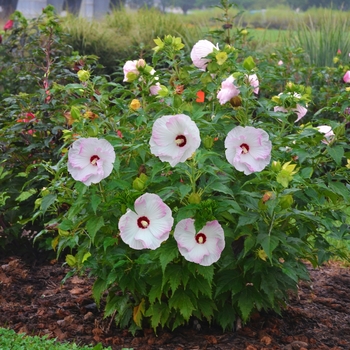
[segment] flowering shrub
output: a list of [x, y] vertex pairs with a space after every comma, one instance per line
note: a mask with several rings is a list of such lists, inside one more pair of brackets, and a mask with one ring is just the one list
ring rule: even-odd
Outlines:
[[[137, 57], [120, 68], [124, 82], [109, 81], [93, 74], [91, 70], [76, 72], [76, 83], [56, 82], [50, 91], [51, 101], [64, 105], [62, 112], [67, 122], [63, 124], [59, 156], [41, 165], [50, 175], [36, 202], [35, 217], [44, 216], [45, 228], [35, 237], [39, 242], [42, 237], [52, 237], [51, 246], [59, 254], [65, 253], [67, 263], [76, 272], [87, 271], [96, 278], [93, 288], [93, 295], [98, 304], [106, 292], [105, 316], [113, 316], [118, 326], [135, 331], [147, 326], [176, 328], [195, 318], [218, 324], [224, 329], [232, 327], [239, 318], [246, 322], [253, 312], [263, 310], [281, 311], [287, 299], [289, 290], [296, 289], [299, 280], [309, 278], [303, 260], [311, 261], [315, 266], [327, 260], [335, 252], [327, 238], [347, 238], [349, 223], [349, 170], [350, 148], [345, 124], [350, 120], [345, 111], [349, 104], [349, 92], [341, 84], [333, 88], [341, 92], [315, 113], [308, 107], [313, 102], [312, 89], [298, 79], [301, 69], [291, 63], [295, 57], [289, 50], [285, 56], [269, 55], [264, 60], [247, 54], [238, 34], [234, 45], [228, 43], [229, 31], [225, 29], [225, 40], [208, 46], [210, 50], [195, 57], [206, 66], [198, 66], [185, 51], [181, 39], [170, 36], [155, 39], [153, 62], [146, 62]], [[231, 89], [234, 81], [234, 95], [226, 94], [224, 103], [220, 94], [223, 88]], [[317, 127], [328, 125], [334, 130], [331, 138]], [[336, 114], [337, 118], [325, 120], [321, 117], [329, 113]], [[282, 58], [283, 66], [276, 64]]]

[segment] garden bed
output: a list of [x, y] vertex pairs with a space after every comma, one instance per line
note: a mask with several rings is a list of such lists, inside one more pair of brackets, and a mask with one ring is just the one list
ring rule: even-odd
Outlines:
[[302, 349], [350, 349], [350, 270], [332, 262], [317, 269], [308, 266], [311, 277], [311, 283], [301, 283], [297, 297], [293, 295], [282, 316], [274, 314], [255, 314], [250, 322], [237, 331], [223, 332], [218, 328], [192, 321], [188, 327], [180, 328], [173, 332], [162, 330], [156, 336], [150, 328], [133, 336], [126, 330], [117, 329], [111, 317], [103, 318], [102, 305], [100, 311], [96, 306], [91, 294], [92, 279], [82, 276], [74, 276], [62, 284], [62, 280], [68, 271], [61, 263], [54, 260], [49, 261], [34, 255], [28, 257], [11, 255], [0, 259], [0, 326], [9, 328], [32, 335], [47, 335], [62, 341], [74, 341], [80, 344], [92, 344], [100, 342], [117, 350], [126, 348], [150, 350], [169, 349], [230, 349], [241, 350], [283, 349], [287, 350]]

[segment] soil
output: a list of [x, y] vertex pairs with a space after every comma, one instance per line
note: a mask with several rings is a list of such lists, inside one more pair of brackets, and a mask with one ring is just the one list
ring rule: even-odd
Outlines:
[[210, 327], [196, 323], [172, 332], [163, 330], [156, 335], [149, 328], [133, 336], [126, 330], [117, 329], [112, 319], [103, 317], [103, 311], [98, 309], [91, 295], [92, 279], [75, 276], [61, 283], [68, 270], [61, 262], [35, 257], [10, 255], [12, 256], [0, 256], [0, 326], [10, 328], [16, 331], [33, 335], [47, 335], [61, 341], [68, 341], [80, 344], [95, 344], [99, 342], [116, 350], [131, 348], [135, 350], [160, 350], [164, 349], [183, 350], [205, 349], [210, 350], [252, 350], [279, 349], [283, 350], [328, 349], [337, 350], [350, 348], [350, 270], [338, 263], [329, 263], [319, 268], [315, 269], [307, 265], [312, 281], [300, 283], [297, 295], [292, 295], [282, 315], [271, 313], [263, 313], [254, 315], [250, 322], [238, 330], [226, 332], [214, 327]]

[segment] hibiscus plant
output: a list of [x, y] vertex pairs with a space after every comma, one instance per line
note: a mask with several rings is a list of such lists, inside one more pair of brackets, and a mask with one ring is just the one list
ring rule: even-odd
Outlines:
[[[343, 239], [347, 237], [349, 224], [349, 167], [350, 149], [345, 124], [350, 120], [344, 109], [339, 111], [349, 92], [342, 88], [340, 102], [333, 101], [330, 108], [338, 117], [327, 121], [322, 116], [326, 109], [315, 114], [309, 110], [312, 100], [312, 91], [295, 71], [284, 69], [277, 54], [254, 57], [243, 45], [246, 33], [234, 35], [236, 42], [201, 40], [187, 52], [180, 38], [169, 36], [156, 38], [152, 63], [136, 57], [120, 68], [120, 79], [113, 80], [94, 75], [91, 69], [83, 67], [77, 72], [75, 83], [55, 82], [51, 94], [60, 104], [64, 120], [58, 161], [44, 161], [40, 166], [46, 169], [49, 179], [35, 205], [35, 216], [46, 219], [45, 226], [36, 237], [36, 241], [49, 236], [52, 247], [59, 255], [63, 254], [73, 273], [88, 273], [96, 278], [93, 288], [93, 295], [99, 305], [105, 297], [105, 315], [113, 317], [119, 327], [128, 327], [133, 332], [144, 327], [167, 327], [174, 329], [195, 319], [218, 324], [224, 329], [232, 328], [239, 319], [245, 323], [254, 312], [264, 310], [280, 312], [287, 303], [289, 290], [296, 290], [299, 281], [308, 279], [306, 261], [316, 266], [328, 260], [335, 251], [329, 238]], [[288, 64], [290, 56], [282, 57], [284, 66]]]

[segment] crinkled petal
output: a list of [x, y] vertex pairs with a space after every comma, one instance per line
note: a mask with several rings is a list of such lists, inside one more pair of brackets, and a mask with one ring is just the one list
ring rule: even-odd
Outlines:
[[202, 70], [205, 70], [207, 65], [210, 60], [204, 58], [207, 56], [216, 48], [217, 50], [217, 46], [216, 46], [209, 41], [207, 40], [199, 40], [193, 47], [190, 54], [191, 59], [194, 65], [198, 68]]
[[[246, 175], [256, 172], [262, 171], [269, 163], [271, 159], [271, 154], [272, 144], [267, 133], [264, 130], [252, 127], [245, 127], [237, 126], [229, 132], [225, 140], [225, 153], [227, 161], [239, 171], [242, 171]], [[244, 153], [241, 147], [244, 143], [248, 148], [248, 152]]]
[[138, 217], [137, 214], [130, 210], [129, 210], [123, 215], [122, 215], [119, 221], [118, 226], [120, 233], [121, 239], [132, 248], [137, 250], [144, 249], [144, 245], [143, 241], [140, 240], [136, 240], [135, 237], [141, 229], [138, 227], [137, 222]]
[[199, 232], [202, 233], [206, 236], [206, 241], [201, 244], [195, 240], [196, 235], [194, 223], [194, 220], [189, 218], [180, 221], [176, 226], [174, 233], [174, 238], [176, 239], [180, 253], [186, 260], [200, 264], [204, 266], [208, 266], [217, 261], [220, 257], [221, 253], [225, 246], [224, 232], [220, 224], [215, 220], [207, 223]]
[[[177, 163], [186, 161], [196, 150], [200, 144], [200, 134], [197, 125], [193, 122], [189, 116], [182, 114], [169, 116], [164, 116], [156, 120], [152, 129], [152, 135], [149, 142], [151, 153], [159, 157], [161, 161], [165, 161], [169, 162], [171, 166], [175, 166]], [[184, 136], [186, 139], [186, 144], [180, 148], [176, 143], [177, 136]]]
[[196, 235], [194, 223], [194, 219], [188, 218], [189, 219], [184, 219], [179, 222], [176, 226], [174, 232], [174, 237], [177, 242], [180, 253], [183, 255], [192, 250], [193, 250], [197, 243], [196, 244], [195, 235]]
[[[111, 174], [116, 155], [113, 146], [107, 141], [103, 139], [91, 138], [82, 138], [75, 141], [71, 146], [68, 152], [68, 162], [67, 167], [69, 172], [76, 181], [81, 181], [88, 186], [92, 183], [97, 183]], [[91, 158], [95, 156], [99, 157], [95, 165], [91, 164]]]
[[[167, 239], [172, 228], [173, 222], [174, 220], [172, 216], [171, 210], [161, 199], [157, 194], [145, 193], [134, 202], [135, 212], [128, 210], [128, 212], [121, 217], [118, 224], [122, 240], [132, 248], [137, 249], [157, 249], [163, 241]], [[138, 219], [144, 215], [149, 221], [148, 227], [144, 228], [138, 226]]]

